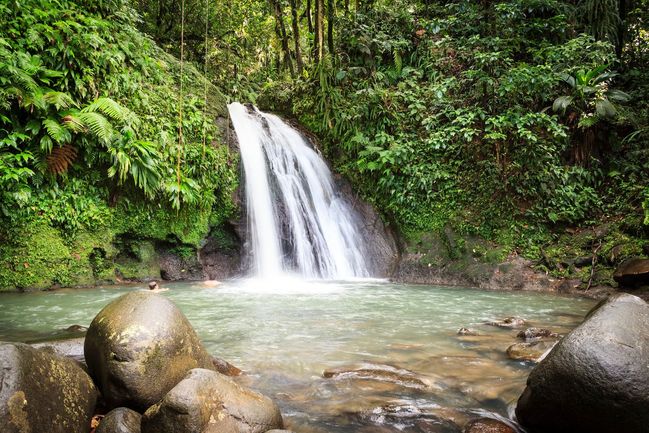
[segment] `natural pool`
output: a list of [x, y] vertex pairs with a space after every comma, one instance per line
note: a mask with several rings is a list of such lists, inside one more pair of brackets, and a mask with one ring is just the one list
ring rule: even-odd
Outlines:
[[[510, 406], [523, 389], [532, 364], [509, 360], [504, 351], [517, 341], [516, 330], [488, 326], [485, 322], [511, 316], [524, 317], [530, 326], [545, 327], [564, 334], [580, 323], [595, 301], [534, 293], [481, 291], [472, 289], [401, 285], [378, 281], [334, 282], [308, 282], [285, 280], [271, 284], [258, 280], [234, 280], [213, 288], [202, 283], [167, 284], [171, 290], [161, 293], [174, 301], [186, 315], [211, 353], [229, 361], [248, 373], [239, 379], [245, 384], [274, 398], [280, 406], [289, 427], [299, 432], [452, 432], [469, 419], [486, 412], [506, 417]], [[96, 313], [112, 299], [128, 291], [143, 289], [145, 285], [23, 294], [1, 294], [0, 299], [0, 340], [33, 342], [66, 336], [70, 324], [89, 325]], [[364, 368], [362, 376], [341, 373], [331, 378], [322, 377], [325, 370], [345, 371], [350, 368]], [[477, 331], [479, 336], [457, 336], [457, 329], [466, 326]], [[395, 373], [392, 367], [409, 370]]]

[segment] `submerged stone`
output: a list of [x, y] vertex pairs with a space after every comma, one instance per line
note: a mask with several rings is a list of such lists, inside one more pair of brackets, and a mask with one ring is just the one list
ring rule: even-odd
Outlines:
[[86, 336], [84, 351], [89, 370], [99, 387], [109, 407], [124, 406], [139, 410], [144, 410], [158, 401], [185, 376], [188, 371], [196, 367], [214, 369], [212, 358], [203, 347], [190, 323], [178, 308], [164, 296], [144, 291], [137, 291], [121, 296], [102, 309], [92, 322]]
[[[352, 414], [354, 416], [356, 424], [360, 423], [366, 426], [373, 426], [374, 431], [417, 433], [460, 433], [460, 427], [454, 422], [428, 410], [415, 405], [405, 404], [389, 404], [382, 406], [373, 408]], [[370, 431], [368, 427], [362, 431]]]
[[457, 335], [464, 336], [475, 336], [479, 335], [478, 332], [469, 328], [462, 327], [457, 331]]
[[559, 334], [555, 333], [548, 329], [531, 327], [519, 332], [517, 335], [518, 338], [521, 338], [527, 341], [540, 339], [543, 338], [559, 338], [560, 336]]
[[427, 380], [416, 373], [412, 371], [388, 365], [382, 364], [365, 363], [363, 364], [355, 365], [326, 370], [323, 373], [323, 378], [367, 380], [393, 383], [398, 385], [411, 388], [422, 389], [429, 388], [431, 385]]
[[492, 418], [481, 418], [474, 420], [470, 421], [464, 428], [463, 433], [517, 433], [516, 429], [502, 421]]
[[278, 407], [270, 398], [239, 385], [228, 377], [213, 371], [202, 369], [192, 369], [185, 378], [166, 394], [161, 401], [148, 409], [143, 416], [142, 425], [142, 433], [182, 433], [186, 432], [207, 433], [263, 433], [269, 430], [283, 428], [283, 421]]
[[524, 319], [517, 317], [508, 317], [501, 320], [489, 322], [486, 324], [493, 326], [504, 328], [518, 328], [523, 327], [526, 323]]
[[564, 337], [530, 374], [525, 390], [518, 400], [516, 415], [519, 422], [531, 433], [649, 433], [649, 315], [649, 305], [639, 298], [628, 294], [618, 294], [593, 309], [582, 324]]
[[90, 427], [90, 421], [93, 415], [98, 394], [96, 388], [91, 379], [78, 363], [49, 351], [36, 349], [28, 345], [15, 343], [0, 343], [0, 433], [87, 433]]
[[513, 360], [524, 361], [539, 362], [545, 353], [552, 349], [556, 343], [555, 341], [534, 341], [528, 342], [516, 343], [508, 347], [506, 353], [509, 358]]

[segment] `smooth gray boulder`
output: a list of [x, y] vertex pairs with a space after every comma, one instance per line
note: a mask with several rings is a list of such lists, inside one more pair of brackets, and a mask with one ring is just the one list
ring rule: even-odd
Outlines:
[[85, 358], [91, 375], [95, 380], [109, 408], [123, 406], [143, 411], [163, 398], [168, 391], [181, 381], [187, 372], [195, 367], [214, 369], [211, 356], [205, 350], [189, 322], [179, 309], [164, 296], [146, 291], [135, 291], [120, 297], [104, 307], [94, 319], [87, 332], [84, 347]]
[[148, 409], [144, 414], [142, 421], [142, 433], [263, 433], [269, 430], [283, 428], [283, 421], [278, 407], [270, 398], [241, 386], [225, 375], [207, 369], [193, 369], [158, 403]]
[[141, 429], [141, 414], [128, 408], [121, 407], [114, 409], [104, 416], [94, 433], [140, 433]]
[[638, 297], [626, 294], [618, 294], [601, 303], [590, 312], [583, 323], [563, 338], [545, 358], [532, 371], [527, 382], [527, 386], [518, 401], [516, 412], [517, 420], [531, 433], [649, 433], [649, 305]]
[[88, 375], [77, 362], [48, 351], [36, 349], [26, 344], [12, 343], [0, 343], [0, 433], [88, 433], [98, 395], [97, 389]]

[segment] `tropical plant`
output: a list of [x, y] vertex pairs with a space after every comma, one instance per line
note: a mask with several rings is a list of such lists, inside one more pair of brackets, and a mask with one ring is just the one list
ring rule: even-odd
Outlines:
[[552, 106], [553, 110], [566, 117], [568, 125], [576, 129], [577, 139], [577, 145], [573, 147], [573, 160], [578, 163], [588, 163], [589, 158], [595, 154], [598, 143], [601, 139], [596, 134], [601, 121], [611, 121], [615, 120], [619, 110], [617, 105], [629, 101], [631, 96], [620, 90], [611, 88], [611, 80], [619, 74], [615, 72], [607, 72], [608, 65], [602, 65], [590, 70], [579, 70], [573, 75], [563, 74], [562, 81], [570, 88], [570, 94], [557, 97]]

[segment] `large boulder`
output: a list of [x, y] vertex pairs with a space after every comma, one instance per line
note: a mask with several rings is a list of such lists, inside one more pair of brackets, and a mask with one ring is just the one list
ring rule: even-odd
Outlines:
[[98, 395], [97, 389], [88, 375], [77, 362], [49, 351], [39, 350], [24, 344], [0, 343], [0, 433], [85, 433], [89, 430]]
[[142, 433], [175, 433], [184, 432], [207, 433], [261, 433], [274, 429], [281, 429], [283, 425], [282, 417], [277, 406], [271, 399], [249, 389], [242, 387], [226, 376], [213, 371], [202, 369], [194, 369], [158, 403], [147, 410], [142, 418]]
[[584, 322], [562, 339], [529, 376], [526, 388], [519, 399], [516, 414], [519, 422], [530, 432], [564, 433], [648, 433], [649, 427], [649, 305], [639, 298], [628, 294], [619, 294], [610, 298], [591, 311]]
[[114, 409], [104, 416], [96, 430], [95, 433], [140, 433], [141, 429], [141, 414], [130, 409], [122, 407]]
[[634, 258], [626, 261], [617, 268], [613, 276], [615, 281], [624, 286], [630, 286], [649, 285], [649, 259]]
[[125, 406], [142, 411], [157, 402], [193, 368], [214, 368], [211, 357], [202, 346], [194, 330], [182, 312], [169, 300], [163, 296], [145, 291], [130, 292], [115, 300], [102, 309], [92, 322], [88, 330], [84, 346], [85, 358], [89, 369], [109, 407]]

